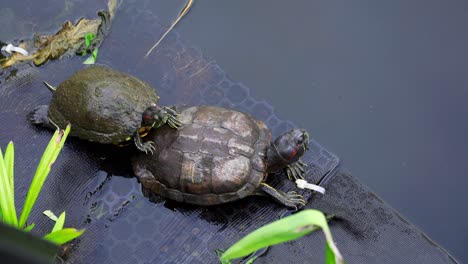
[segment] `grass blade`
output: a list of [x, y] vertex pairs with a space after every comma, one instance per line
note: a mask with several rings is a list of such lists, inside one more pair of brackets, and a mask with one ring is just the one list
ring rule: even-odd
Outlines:
[[56, 140], [60, 135], [58, 129], [54, 134], [49, 143], [41, 159], [37, 168], [29, 189], [23, 208], [20, 218], [19, 225], [20, 228], [24, 227], [34, 204], [38, 196], [43, 184], [44, 180], [44, 175], [46, 176], [51, 168], [47, 167], [50, 162], [52, 155], [57, 144]]
[[327, 264], [335, 263], [339, 264], [344, 263], [341, 255], [334, 243], [325, 217], [322, 212], [315, 210], [305, 210], [266, 225], [252, 232], [237, 242], [233, 245], [221, 255], [220, 259], [222, 263], [230, 263], [230, 260], [246, 256], [259, 249], [296, 239], [306, 235], [314, 231], [319, 227], [323, 229], [327, 242], [327, 246], [331, 251], [326, 253], [332, 255], [327, 258]]
[[52, 232], [52, 233], [63, 229], [64, 224], [65, 220], [66, 214], [67, 213], [63, 212], [56, 221], [54, 226], [51, 232]]
[[2, 151], [0, 149], [0, 208], [2, 212], [3, 222], [10, 225], [14, 226], [18, 226], [17, 214], [16, 213], [14, 201], [14, 193], [9, 176], [7, 170], [7, 166], [3, 157]]
[[53, 153], [52, 160], [50, 165], [52, 165], [52, 163], [54, 163], [58, 156], [60, 152], [64, 145], [66, 139], [71, 129], [71, 125], [69, 124], [63, 132], [63, 134], [61, 137], [56, 139], [58, 143], [58, 149]]
[[7, 171], [7, 173], [10, 179], [10, 184], [13, 191], [13, 200], [14, 198], [14, 147], [13, 142], [10, 141], [6, 149], [5, 154], [5, 164]]
[[143, 58], [147, 58], [152, 51], [160, 44], [167, 35], [186, 14], [188, 13], [192, 6], [194, 2], [194, 0], [188, 0], [186, 4], [179, 14], [176, 19], [172, 24], [163, 34], [160, 38], [150, 49], [146, 54]]
[[70, 125], [67, 125], [66, 130], [57, 130], [54, 134], [47, 147], [39, 163], [38, 167], [34, 176], [29, 190], [27, 195], [21, 215], [19, 223], [19, 227], [22, 228], [24, 227], [31, 211], [41, 190], [44, 183], [50, 171], [51, 166], [56, 159], [59, 153], [70, 130]]
[[70, 241], [80, 236], [85, 231], [84, 229], [80, 230], [78, 230], [74, 228], [65, 228], [58, 231], [52, 232], [43, 237], [45, 238], [44, 239], [56, 244], [61, 245]]

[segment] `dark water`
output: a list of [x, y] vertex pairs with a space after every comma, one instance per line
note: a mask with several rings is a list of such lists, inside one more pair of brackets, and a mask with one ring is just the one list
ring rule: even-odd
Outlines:
[[253, 93], [268, 99], [279, 113], [308, 129], [322, 143], [340, 155], [346, 168], [410, 220], [463, 262], [468, 260], [466, 249], [468, 234], [466, 204], [468, 141], [468, 29], [468, 1], [296, 1], [289, 3], [282, 1], [227, 1], [205, 0], [197, 2], [191, 14], [178, 29], [182, 35], [210, 55], [233, 76], [253, 88]]
[[[197, 2], [189, 16], [176, 28], [186, 41], [200, 47], [204, 54], [210, 56], [237, 80], [241, 80], [252, 89], [250, 94], [268, 100], [283, 119], [288, 119], [312, 132], [313, 136], [342, 157], [346, 167], [399, 211], [462, 261], [468, 259], [464, 249], [468, 231], [464, 221], [464, 195], [467, 148], [466, 101], [468, 93], [468, 63], [466, 25], [467, 6], [464, 2], [425, 1], [376, 3], [367, 1], [349, 3], [344, 1], [311, 2], [305, 1], [287, 5], [283, 1], [227, 2], [205, 0]], [[105, 1], [94, 2], [80, 1], [48, 1], [47, 8], [36, 7], [37, 14], [31, 1], [1, 2], [0, 22], [11, 26], [0, 29], [2, 41], [9, 40], [37, 31], [53, 31], [66, 19], [75, 19], [83, 15], [94, 17], [97, 9], [105, 7]], [[145, 74], [129, 66], [139, 62], [133, 57], [116, 58], [112, 50], [135, 49], [131, 54], [144, 54], [151, 43], [158, 35], [149, 28], [132, 29], [125, 33], [126, 21], [115, 20], [114, 38], [109, 38], [105, 43], [99, 58], [101, 63], [112, 63], [114, 67], [140, 75]], [[167, 23], [177, 14], [182, 2], [159, 2], [160, 23]], [[123, 201], [115, 198], [136, 191], [134, 186], [128, 190], [102, 197], [110, 207], [121, 205]], [[58, 73], [49, 75], [52, 81], [58, 82], [64, 78]], [[160, 77], [145, 75], [150, 82]], [[79, 64], [70, 65], [70, 71]], [[99, 209], [94, 217], [100, 217]]]

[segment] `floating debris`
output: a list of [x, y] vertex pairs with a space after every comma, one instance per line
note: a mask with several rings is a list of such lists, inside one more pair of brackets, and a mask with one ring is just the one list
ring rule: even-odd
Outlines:
[[[37, 35], [35, 36], [30, 50], [36, 50], [31, 55], [25, 54], [21, 50], [26, 51], [28, 48], [26, 42], [22, 42], [19, 46], [20, 50], [10, 49], [14, 55], [0, 60], [0, 68], [6, 68], [18, 63], [26, 61], [33, 61], [34, 65], [38, 66], [42, 65], [48, 61], [61, 58], [64, 54], [74, 54], [81, 55], [85, 52], [97, 55], [97, 49], [102, 43], [109, 30], [117, 8], [120, 4], [121, 0], [108, 0], [108, 10], [103, 10], [98, 12], [99, 18], [91, 20], [82, 17], [75, 25], [68, 21], [65, 22], [57, 33], [51, 36], [43, 35]], [[86, 45], [86, 36], [92, 34], [95, 36], [90, 44]]]
[[189, 11], [191, 8], [194, 2], [194, 0], [188, 0], [186, 4], [177, 17], [172, 24], [164, 33], [160, 38], [150, 49], [146, 54], [145, 57], [146, 59], [152, 51], [159, 45], [166, 36], [175, 26]]

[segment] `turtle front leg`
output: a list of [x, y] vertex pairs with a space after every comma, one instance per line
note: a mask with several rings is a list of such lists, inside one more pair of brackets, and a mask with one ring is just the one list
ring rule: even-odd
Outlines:
[[152, 141], [147, 141], [143, 143], [140, 135], [137, 130], [134, 135], [134, 141], [135, 145], [138, 149], [139, 150], [145, 152], [147, 155], [149, 151], [152, 155], [155, 148]]
[[262, 191], [269, 195], [278, 202], [288, 207], [293, 208], [296, 210], [301, 207], [305, 206], [306, 202], [303, 196], [293, 191], [286, 193], [280, 190], [278, 190], [272, 187], [265, 183], [261, 183], [260, 188]]
[[286, 166], [285, 169], [285, 171], [289, 179], [295, 178], [293, 179], [295, 180], [300, 179], [304, 179], [305, 169], [308, 165], [300, 160], [298, 160], [298, 161]]
[[162, 107], [166, 112], [167, 116], [167, 120], [166, 122], [170, 127], [175, 128], [179, 128], [182, 124], [181, 119], [180, 121], [179, 115], [176, 111], [176, 110], [170, 107]]
[[163, 126], [161, 125], [168, 124], [170, 127], [175, 128], [179, 128], [182, 124], [179, 118], [179, 115], [173, 108], [169, 107], [157, 107], [156, 110], [157, 108], [155, 115], [153, 118], [154, 122], [155, 121], [152, 125], [153, 128], [157, 128]]

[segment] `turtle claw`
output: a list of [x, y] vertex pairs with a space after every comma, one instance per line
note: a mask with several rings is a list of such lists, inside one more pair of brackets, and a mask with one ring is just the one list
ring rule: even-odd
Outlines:
[[149, 151], [152, 155], [155, 149], [153, 141], [147, 141], [143, 143], [141, 140], [141, 136], [137, 133], [135, 133], [134, 139], [135, 145], [138, 149], [139, 150], [145, 152], [147, 155]]
[[170, 127], [174, 128], [178, 128], [183, 124], [179, 121], [178, 116], [178, 115], [176, 116], [169, 115], [168, 118], [167, 123]]
[[152, 155], [155, 149], [154, 144], [154, 142], [150, 141], [146, 141], [148, 142], [144, 142], [141, 146], [140, 148], [139, 146], [139, 150], [144, 151], [147, 155], [148, 153], [148, 151]]
[[278, 202], [288, 207], [298, 210], [298, 208], [301, 208], [306, 205], [306, 201], [303, 196], [294, 191], [291, 191], [286, 193], [280, 190], [275, 189], [272, 187], [265, 183], [261, 183], [261, 185], [260, 189], [264, 192], [268, 194]]
[[290, 180], [304, 179], [305, 169], [308, 165], [299, 160], [299, 161], [296, 162], [287, 166], [285, 169], [287, 175]]
[[306, 205], [307, 202], [306, 201], [302, 195], [298, 194], [295, 192], [290, 192], [286, 193], [285, 197], [287, 200], [286, 206], [293, 208], [297, 211], [299, 207], [300, 208]]
[[179, 117], [181, 116], [172, 108], [168, 107], [162, 107], [167, 113], [167, 123], [170, 127], [175, 128], [179, 128], [182, 124]]

